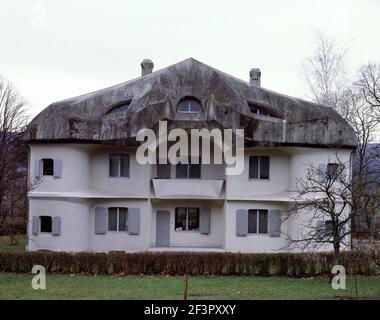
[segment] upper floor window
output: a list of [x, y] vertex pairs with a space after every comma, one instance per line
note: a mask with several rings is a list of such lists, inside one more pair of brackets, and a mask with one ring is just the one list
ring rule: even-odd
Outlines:
[[326, 173], [328, 178], [332, 180], [333, 180], [337, 179], [340, 173], [341, 168], [340, 164], [336, 163], [328, 163]]
[[248, 233], [263, 234], [269, 233], [268, 232], [268, 210], [262, 210], [250, 209], [252, 210], [248, 210]]
[[268, 156], [251, 156], [249, 159], [249, 178], [252, 179], [260, 179], [267, 180], [269, 179], [270, 159]]
[[175, 230], [178, 231], [189, 231], [193, 230], [195, 231], [199, 230], [199, 221], [200, 209], [198, 208], [190, 207], [188, 208], [184, 207], [180, 207], [175, 209]]
[[128, 209], [126, 208], [122, 208], [112, 207], [108, 209], [108, 231], [127, 231], [127, 219]]
[[41, 216], [39, 217], [40, 223], [40, 232], [45, 233], [51, 233], [52, 231], [52, 217], [50, 216]]
[[119, 104], [111, 108], [107, 113], [108, 114], [122, 112], [127, 111], [129, 109], [131, 102], [132, 101], [126, 101], [126, 102]]
[[179, 162], [176, 166], [176, 178], [180, 178], [184, 179], [191, 178], [189, 179], [196, 178], [201, 178], [201, 162], [200, 158], [198, 164], [190, 163], [191, 161], [191, 157], [189, 157], [188, 160], [188, 164], [186, 164]]
[[109, 169], [110, 167], [109, 173], [110, 177], [129, 177], [129, 169], [130, 165], [129, 156], [128, 154], [115, 154], [109, 156]]
[[42, 159], [42, 174], [45, 176], [53, 176], [54, 174], [54, 160], [52, 159]]
[[201, 104], [200, 103], [198, 99], [191, 97], [187, 97], [189, 98], [185, 98], [180, 101], [178, 107], [178, 112], [183, 113], [198, 113], [202, 112]]

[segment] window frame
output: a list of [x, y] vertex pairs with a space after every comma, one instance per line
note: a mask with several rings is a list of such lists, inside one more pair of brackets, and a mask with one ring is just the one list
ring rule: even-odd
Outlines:
[[[44, 215], [43, 216], [39, 216], [39, 225], [38, 227], [39, 233], [44, 234], [52, 234], [53, 225], [52, 216]], [[50, 231], [42, 231], [42, 218], [49, 218], [50, 220]]]
[[[251, 155], [249, 156], [248, 165], [248, 179], [251, 180], [269, 181], [270, 179], [271, 173], [270, 175], [271, 161], [271, 157], [266, 155]], [[268, 158], [268, 178], [261, 178], [261, 158]], [[257, 178], [251, 177], [250, 172], [251, 174], [251, 158], [254, 158], [252, 157], [257, 157], [258, 159], [257, 174]]]
[[[110, 232], [128, 232], [128, 208], [126, 207], [108, 207], [107, 214], [107, 231]], [[110, 216], [111, 212], [109, 211], [112, 209], [116, 209], [116, 230], [110, 230]], [[126, 210], [125, 225], [125, 230], [120, 230], [120, 209], [124, 209]]]
[[[268, 235], [269, 233], [269, 210], [267, 209], [249, 209], [248, 212], [248, 220], [249, 222], [249, 216], [253, 214], [256, 214], [256, 221], [255, 226], [256, 232], [250, 231], [249, 226], [250, 226], [249, 223], [248, 221], [248, 233], [250, 235]], [[266, 231], [264, 232], [260, 232], [260, 216], [263, 214], [267, 215], [265, 220], [266, 222]]]
[[[108, 172], [109, 178], [125, 178], [129, 179], [130, 177], [130, 158], [131, 158], [129, 153], [110, 153], [108, 159], [108, 170], [109, 168]], [[111, 160], [112, 157], [118, 157], [118, 173], [116, 176], [112, 175], [112, 171]], [[127, 157], [128, 161], [128, 167], [127, 176], [121, 176], [122, 168], [122, 157]]]
[[[187, 164], [183, 164], [180, 162], [175, 165], [175, 178], [178, 179], [202, 179], [202, 160], [200, 156], [199, 159], [199, 163], [197, 164], [192, 164], [191, 161], [192, 156], [188, 156], [188, 162]], [[178, 177], [177, 173], [178, 167], [179, 165], [184, 166], [186, 166], [186, 177]], [[199, 166], [199, 177], [190, 177], [191, 167], [192, 166]]]
[[[330, 162], [326, 164], [326, 175], [329, 180], [335, 180], [339, 179], [342, 174], [340, 171], [340, 166], [342, 166], [338, 163]], [[332, 175], [329, 171], [329, 165], [330, 167], [333, 166], [334, 168], [334, 172]]]
[[[40, 171], [43, 177], [44, 176], [54, 176], [54, 159], [50, 158], [42, 158], [41, 161], [41, 171]], [[51, 171], [52, 169], [51, 174], [45, 174], [45, 165], [46, 161], [50, 161], [52, 162]]]
[[[199, 232], [200, 228], [200, 208], [198, 207], [177, 207], [175, 208], [174, 217], [174, 231], [177, 232]], [[181, 228], [180, 230], [176, 228], [177, 224], [177, 218], [178, 210], [181, 209], [185, 209], [186, 211], [186, 229], [184, 230]], [[189, 209], [195, 209], [196, 211], [198, 223], [198, 228], [189, 230]]]

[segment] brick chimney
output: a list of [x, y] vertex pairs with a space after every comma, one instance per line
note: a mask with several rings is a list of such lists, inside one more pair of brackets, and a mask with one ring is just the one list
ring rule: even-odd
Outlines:
[[141, 75], [144, 76], [148, 74], [152, 73], [154, 65], [152, 61], [149, 59], [144, 59], [141, 63]]
[[250, 71], [250, 83], [251, 85], [260, 86], [261, 84], [261, 72], [259, 68], [252, 68]]

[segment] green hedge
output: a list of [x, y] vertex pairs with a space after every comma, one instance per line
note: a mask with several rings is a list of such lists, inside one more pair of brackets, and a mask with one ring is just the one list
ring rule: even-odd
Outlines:
[[[332, 267], [333, 258], [331, 253], [273, 253], [253, 254], [231, 253], [183, 253], [179, 252], [153, 253], [95, 253], [33, 252], [21, 253], [11, 252], [9, 253], [0, 253], [0, 272], [11, 272], [26, 273], [31, 272], [33, 265], [42, 265], [46, 267], [46, 272], [53, 273], [70, 274], [75, 273], [98, 274], [152, 275], [156, 274], [169, 275], [181, 275], [186, 273], [190, 275], [249, 275], [303, 277], [329, 275]], [[379, 271], [369, 255], [345, 252], [341, 254], [340, 262], [346, 269], [346, 274], [352, 274], [356, 268], [358, 274], [367, 275], [374, 275]]]

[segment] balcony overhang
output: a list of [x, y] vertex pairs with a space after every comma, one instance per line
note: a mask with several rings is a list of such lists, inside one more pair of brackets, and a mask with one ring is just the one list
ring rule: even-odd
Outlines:
[[214, 180], [192, 179], [153, 179], [153, 185], [156, 198], [161, 199], [219, 199], [220, 197], [223, 184], [224, 180]]

